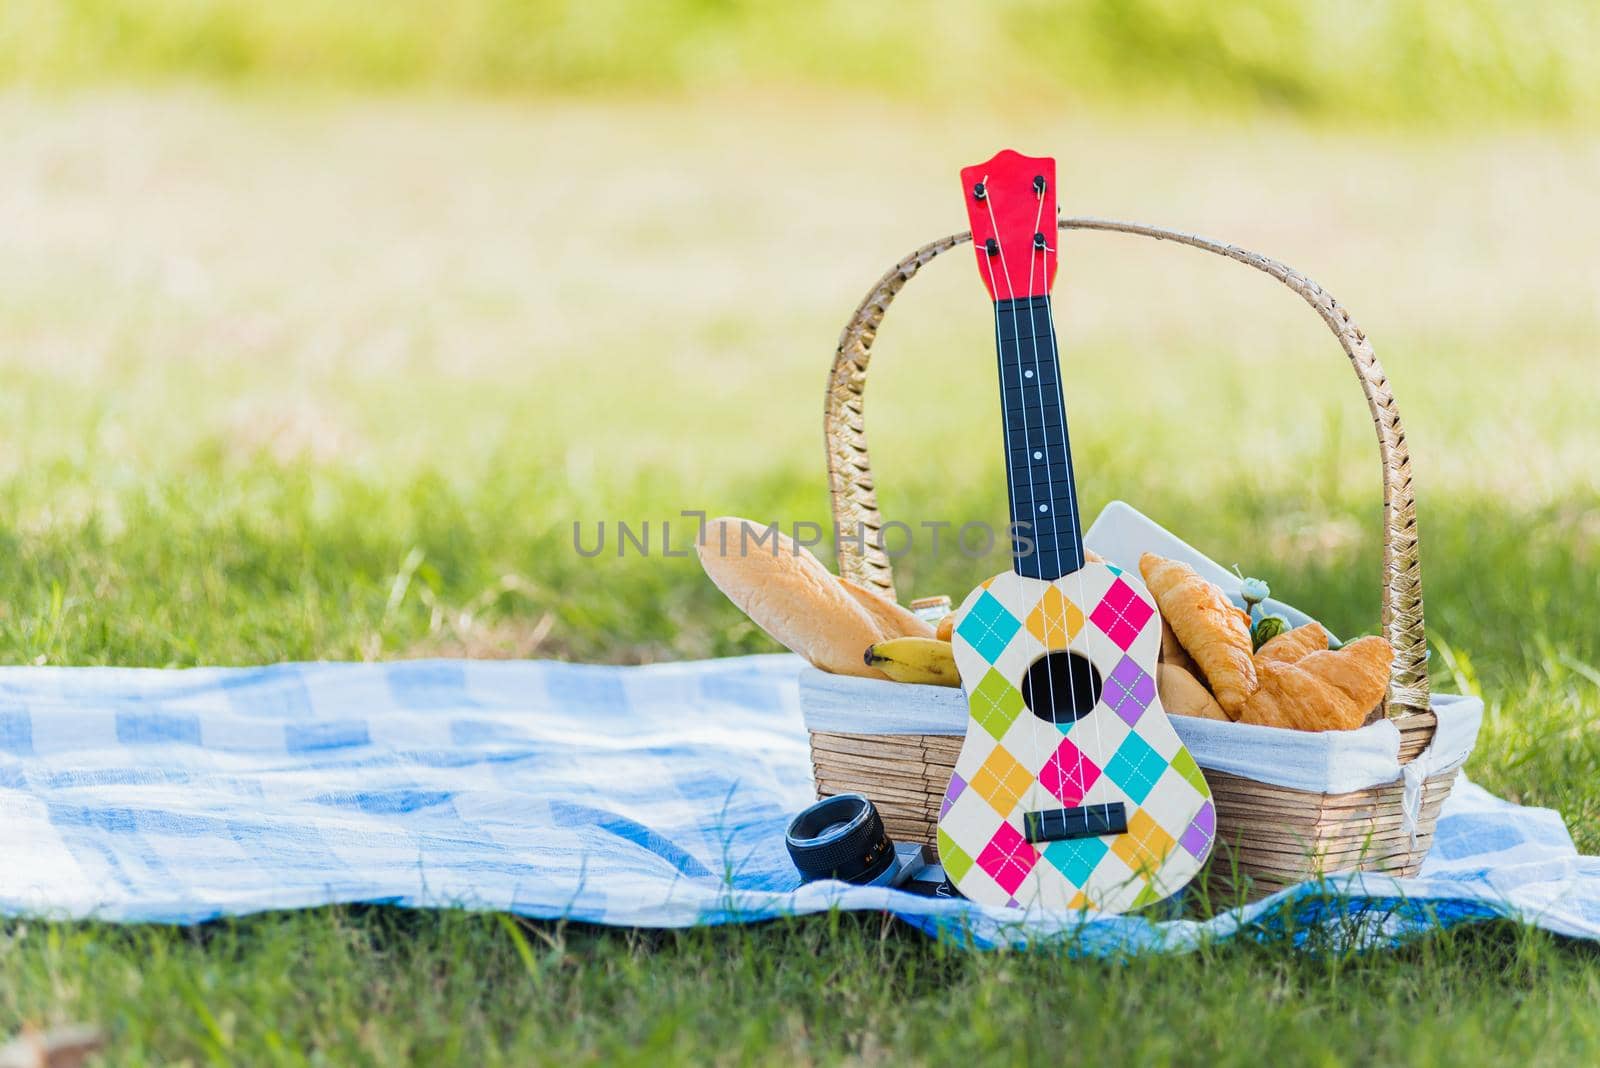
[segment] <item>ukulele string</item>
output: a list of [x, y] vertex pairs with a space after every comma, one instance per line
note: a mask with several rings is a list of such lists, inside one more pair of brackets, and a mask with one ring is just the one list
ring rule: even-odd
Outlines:
[[[1002, 416], [1004, 424], [1004, 438], [1006, 442], [1006, 460], [1008, 487], [1008, 495], [1017, 488], [1011, 461], [1009, 408], [1004, 367], [1004, 347], [1001, 341], [1001, 316], [998, 298], [995, 303], [995, 328], [998, 352], [1001, 363], [1001, 390]], [[989, 277], [991, 291], [998, 292], [998, 286], [993, 269], [993, 256], [988, 256], [984, 261]], [[1033, 746], [1037, 748], [1037, 724], [1030, 722], [1029, 731]], [[1015, 567], [1015, 548], [1013, 544], [1012, 553]], [[982, 181], [987, 186], [987, 175]], [[1030, 505], [1032, 489], [1030, 480]], [[1026, 820], [1024, 816], [1024, 831], [1026, 828]], [[1004, 263], [1002, 252], [1002, 268]]]
[[[1106, 759], [1100, 725], [1102, 713], [1099, 707], [1103, 700], [1096, 700], [1096, 707], [1089, 713], [1095, 720], [1096, 753], [1099, 758], [1103, 778]], [[1064, 394], [1058, 393], [1058, 401], [1061, 417], [1061, 436], [1064, 460], [1068, 453], [1067, 424], [1065, 410]], [[1091, 664], [1091, 688], [1093, 675], [1093, 654], [1095, 642], [1094, 633], [1096, 628], [1085, 618], [1086, 637], [1085, 644]], [[1051, 344], [1056, 345], [1057, 341], [1053, 317], [1053, 304], [1048, 291], [1045, 296]], [[1081, 561], [1077, 574], [1079, 590], [1080, 611], [1086, 610], [1082, 572], [1085, 561]], [[1102, 801], [1102, 815], [1109, 825], [1109, 801]], [[1076, 514], [1075, 506], [1072, 511]]]
[[[1046, 247], [1042, 252], [1046, 258], [1040, 263], [1042, 287], [1046, 303], [1046, 320], [1052, 346], [1048, 351], [1055, 354], [1057, 371], [1056, 389], [1061, 422], [1062, 444], [1061, 460], [1064, 465], [1067, 459], [1065, 413], [1059, 402], [1063, 377], [1061, 372], [1059, 352], [1054, 349], [1055, 334], [1050, 303], [1050, 282]], [[1034, 374], [1039, 398], [1044, 457], [1046, 463], [1047, 489], [1052, 508], [1057, 505], [1054, 495], [1054, 480], [1049, 477], [1050, 462], [1048, 432], [1044, 427], [1045, 393], [1040, 368], [1037, 334], [1033, 339], [1034, 359]], [[1073, 637], [1070, 631], [1070, 613], [1063, 602], [1060, 621], [1068, 655], [1068, 673], [1069, 693], [1074, 719], [1062, 733], [1065, 737], [1075, 723], [1078, 707], [1071, 649]], [[1077, 755], [1077, 777], [1080, 790], [1079, 804], [1086, 800], [1087, 786], [1084, 771], [1084, 756], [1082, 748], [1074, 744]], [[1058, 511], [1053, 517], [1055, 569], [1059, 576], [1061, 565], [1060, 516]], [[1037, 191], [1038, 205], [1033, 233], [1039, 234], [1045, 200], [1045, 189]], [[1079, 582], [1079, 610], [1081, 614], [1083, 597], [1080, 559], [1076, 568]], [[1030, 254], [1029, 288], [1032, 289], [1033, 262], [1041, 257]], [[1071, 521], [1075, 511], [1069, 493], [1067, 518]], [[1100, 755], [1099, 739], [1097, 734], [1096, 754]], [[1053, 674], [1049, 679], [1053, 693]], [[1092, 695], [1092, 673], [1089, 689]], [[1051, 670], [1047, 660], [1047, 674]], [[1058, 762], [1058, 770], [1065, 772]], [[1030, 308], [1030, 323], [1033, 314]], [[1060, 600], [1067, 602], [1063, 595]]]
[[[1010, 312], [1013, 331], [1013, 347], [1016, 358], [1014, 362], [1021, 395], [1022, 356], [1019, 333], [1020, 319], [1017, 310], [1015, 293], [1004, 250], [1004, 243], [999, 240], [1000, 231], [993, 207], [993, 193], [984, 199], [994, 236], [1011, 306]], [[1030, 743], [1034, 749], [1038, 767], [1042, 770], [1049, 757], [1042, 752], [1045, 747], [1040, 744], [1038, 718], [1029, 706], [1031, 721], [1029, 725]], [[1005, 435], [1008, 468], [1010, 464], [1010, 427], [1008, 406], [1005, 398], [1006, 388], [1003, 346], [999, 346], [1002, 363], [1001, 385], [1003, 417], [1006, 421]], [[1038, 772], [1031, 776], [1028, 793], [1035, 810], [1042, 811], [1043, 807], [1038, 798], [1038, 791], [1040, 786]], [[1027, 463], [1030, 518], [1037, 503], [1032, 464]], [[1024, 452], [1031, 451], [1025, 400], [1021, 408]], [[1051, 696], [1051, 715], [1054, 722], [1055, 712], [1053, 701], [1053, 668], [1047, 658], [1047, 691]], [[997, 343], [999, 338], [1000, 313], [998, 300], [996, 306]], [[988, 262], [992, 290], [993, 286], [992, 256]], [[1024, 838], [1026, 837], [1027, 821], [1025, 811], [1023, 819]], [[1046, 438], [1041, 424], [1041, 440]], [[1015, 549], [1013, 545], [1014, 567], [1016, 571]], [[1034, 551], [1038, 551], [1038, 543], [1034, 541]], [[1032, 279], [1030, 255], [1030, 286]], [[1035, 895], [1039, 888], [1035, 880]], [[987, 189], [987, 175], [983, 183]], [[1013, 477], [1012, 490], [1016, 488]]]
[[[1053, 481], [1049, 473], [1053, 458], [1048, 455], [1051, 447], [1046, 419], [1045, 386], [1042, 376], [1043, 367], [1040, 358], [1035, 307], [1030, 304], [1030, 320], [1034, 378], [1041, 416], [1041, 457], [1045, 464], [1046, 496], [1051, 509], [1051, 549], [1054, 560], [1052, 590], [1063, 603], [1067, 600], [1053, 582], [1063, 574], [1061, 555], [1059, 502], [1055, 498]], [[1068, 658], [1067, 668], [1070, 709], [1066, 725], [1062, 725], [1055, 699], [1053, 672], [1056, 650], [1052, 648], [1046, 650], [1046, 672], [1052, 698], [1052, 720], [1064, 738], [1070, 733], [1077, 714], [1076, 673], [1072, 668], [1071, 653], [1072, 635], [1068, 624], [1069, 614], [1064, 603], [1059, 607], [1059, 620], [1052, 618], [1056, 614], [1047, 609], [1044, 613], [1047, 635], [1053, 625], [1059, 622]], [[1066, 778], [1067, 768], [1060, 762], [1058, 741], [1047, 760], [1055, 759], [1057, 776]], [[1084, 781], [1084, 757], [1081, 749], [1076, 746], [1077, 782], [1081, 785]], [[1030, 251], [1029, 293], [1033, 292], [1034, 266], [1039, 258]], [[1047, 264], [1041, 264], [1040, 280], [1046, 288], [1049, 284]], [[1043, 196], [1041, 191], [1039, 210], [1042, 214]]]

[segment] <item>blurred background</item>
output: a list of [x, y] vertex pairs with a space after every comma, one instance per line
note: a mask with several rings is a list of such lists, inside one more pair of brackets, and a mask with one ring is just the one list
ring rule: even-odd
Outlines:
[[[642, 661], [773, 648], [708, 587], [693, 560], [577, 557], [571, 524], [671, 521], [685, 507], [787, 522], [827, 518], [820, 421], [823, 387], [839, 329], [876, 277], [912, 248], [964, 226], [955, 172], [1005, 146], [1060, 157], [1063, 210], [1197, 230], [1282, 259], [1333, 291], [1368, 332], [1392, 379], [1414, 451], [1436, 653], [1447, 686], [1593, 662], [1599, 435], [1600, 13], [1584, 0], [1322, 3], [1145, 0], [785, 5], [738, 2], [10, 0], [0, 7], [0, 574], [12, 592], [0, 618], [15, 660], [160, 664], [469, 653]], [[1341, 352], [1310, 309], [1263, 275], [1195, 251], [1113, 234], [1065, 237], [1057, 308], [1086, 510], [1121, 497], [1350, 634], [1377, 626], [1379, 471], [1366, 406]], [[886, 515], [909, 522], [1004, 520], [989, 312], [968, 255], [940, 259], [895, 303], [876, 352], [867, 416]], [[911, 557], [901, 563], [901, 596], [962, 592], [1004, 563]]]
[[181, 79], [229, 84], [377, 90], [440, 89], [527, 95], [749, 90], [757, 84], [880, 96], [921, 103], [961, 100], [998, 104], [1188, 107], [1408, 122], [1566, 119], [1591, 111], [1600, 100], [1594, 57], [1600, 36], [1593, 5], [1574, 0], [1526, 4], [1503, 0], [1374, 0], [1368, 3], [1299, 4], [1286, 0], [1189, 4], [1167, 0], [1007, 1], [983, 5], [927, 0], [881, 9], [844, 1], [785, 6], [738, 0], [669, 0], [643, 5], [616, 0], [461, 0], [447, 5], [415, 0], [285, 0], [268, 6], [237, 0], [10, 0], [3, 16], [0, 68], [11, 81], [54, 86]]
[[[882, 273], [923, 243], [966, 228], [958, 170], [1005, 147], [1058, 157], [1062, 210], [1191, 230], [1279, 258], [1335, 294], [1369, 336], [1391, 380], [1413, 456], [1433, 687], [1483, 696], [1485, 722], [1466, 774], [1499, 796], [1558, 809], [1583, 853], [1600, 853], [1600, 11], [1594, 0], [818, 0], [0, 0], [0, 663], [171, 666], [446, 656], [641, 662], [778, 651], [685, 557], [663, 556], [662, 523], [685, 550], [684, 508], [785, 523], [828, 521], [822, 396], [841, 327]], [[284, 1060], [307, 1048], [331, 1062], [495, 1062], [537, 1042], [531, 1061], [631, 1059], [714, 1032], [727, 1048], [866, 1062], [930, 1033], [945, 1051], [1004, 1033], [966, 1009], [1012, 996], [1030, 974], [1019, 957], [952, 954], [870, 919], [677, 936], [517, 926], [504, 917], [331, 909], [187, 930], [0, 924], [0, 1032], [86, 1020], [113, 1033], [118, 1063]], [[1343, 353], [1310, 307], [1263, 273], [1190, 248], [1108, 233], [1064, 234], [1054, 300], [1083, 508], [1121, 498], [1348, 638], [1379, 627], [1382, 486], [1370, 415]], [[1198, 1029], [1129, 1028], [1120, 1045], [1151, 1061], [1209, 1042], [1226, 1062], [1256, 1017], [1276, 1048], [1337, 1062], [1342, 1048], [1553, 1059], [1595, 1030], [1596, 958], [1585, 949], [1477, 927], [1381, 956], [1321, 953], [1303, 966], [1256, 945], [1104, 973], [1150, 1008], [1227, 1007]], [[865, 413], [884, 516], [909, 524], [1006, 520], [991, 310], [966, 247], [929, 265], [898, 297], [877, 338]], [[963, 595], [1008, 561], [933, 554], [926, 537], [895, 565], [900, 596]], [[27, 796], [4, 788], [30, 742], [0, 682], [0, 819]], [[161, 804], [183, 781], [154, 767], [128, 781]], [[649, 532], [650, 555], [616, 555], [618, 522]], [[600, 557], [575, 551], [573, 525], [608, 528]]]

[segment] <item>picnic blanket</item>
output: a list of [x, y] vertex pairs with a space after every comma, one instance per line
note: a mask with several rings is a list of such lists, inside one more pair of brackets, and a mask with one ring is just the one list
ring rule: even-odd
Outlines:
[[1370, 875], [1299, 887], [1207, 921], [1032, 914], [830, 882], [800, 887], [781, 840], [786, 820], [814, 797], [793, 656], [763, 656], [632, 668], [541, 662], [414, 661], [379, 664], [306, 663], [243, 669], [0, 668], [0, 914], [188, 923], [264, 910], [352, 902], [504, 910], [530, 917], [660, 927], [750, 921], [837, 908], [891, 911], [930, 932], [981, 946], [1065, 937], [1080, 951], [1183, 950], [1206, 938], [1330, 935], [1386, 945], [1437, 925], [1509, 916], [1565, 935], [1600, 939], [1600, 858], [1579, 856], [1557, 813], [1508, 804], [1465, 782], [1452, 794], [1420, 878], [1400, 880]]

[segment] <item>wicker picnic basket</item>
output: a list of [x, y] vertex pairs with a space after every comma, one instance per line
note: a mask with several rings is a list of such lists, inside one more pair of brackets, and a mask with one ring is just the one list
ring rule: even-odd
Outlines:
[[[1254, 898], [1318, 875], [1356, 869], [1414, 876], [1431, 843], [1438, 813], [1455, 779], [1454, 769], [1426, 779], [1415, 827], [1404, 826], [1402, 780], [1348, 793], [1313, 793], [1207, 769], [1217, 809], [1217, 837], [1210, 878], [1213, 889]], [[1438, 723], [1430, 702], [1413, 490], [1406, 437], [1388, 381], [1366, 337], [1339, 303], [1312, 280], [1267, 257], [1206, 238], [1143, 225], [1089, 218], [1061, 218], [1059, 229], [1113, 231], [1180, 243], [1232, 259], [1270, 275], [1304, 298], [1332, 331], [1355, 371], [1376, 426], [1384, 487], [1381, 625], [1396, 654], [1383, 711], [1400, 730], [1399, 763], [1408, 764], [1427, 748]], [[900, 289], [935, 257], [971, 239], [965, 231], [923, 246], [882, 276], [857, 309], [842, 333], [827, 387], [825, 429], [832, 509], [836, 528], [864, 532], [865, 538], [839, 538], [840, 574], [895, 598], [892, 565], [877, 536], [882, 529], [864, 428], [863, 396], [872, 346], [885, 313]], [[956, 734], [883, 734], [812, 731], [811, 750], [819, 797], [850, 791], [864, 792], [878, 803], [889, 832], [900, 841], [932, 842], [943, 796], [963, 740]]]

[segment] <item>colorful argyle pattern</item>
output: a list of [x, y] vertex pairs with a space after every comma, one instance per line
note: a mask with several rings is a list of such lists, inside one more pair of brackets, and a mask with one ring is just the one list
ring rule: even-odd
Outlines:
[[[1150, 597], [1138, 580], [1107, 564], [1088, 564], [1079, 573], [1051, 582], [1007, 572], [983, 584], [960, 607], [953, 639], [955, 658], [969, 697], [969, 726], [941, 811], [937, 843], [948, 874], [966, 896], [981, 903], [1055, 909], [1089, 908], [1118, 912], [1160, 900], [1186, 885], [1206, 860], [1215, 834], [1215, 811], [1203, 776], [1160, 709], [1154, 678], [1160, 639], [1159, 620]], [[1028, 710], [1020, 685], [1030, 665], [1050, 651], [1068, 650], [1088, 658], [1098, 674], [1102, 691], [1092, 710], [1073, 722], [1051, 723]], [[1034, 844], [1021, 833], [1026, 812], [1119, 802], [1125, 806], [1129, 828], [1125, 834]]]

